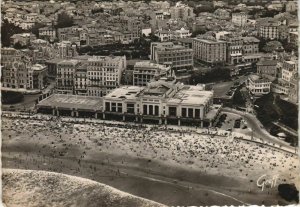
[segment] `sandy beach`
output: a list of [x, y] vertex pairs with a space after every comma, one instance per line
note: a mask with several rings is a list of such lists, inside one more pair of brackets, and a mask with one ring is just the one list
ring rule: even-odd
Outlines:
[[[213, 136], [205, 134], [200, 134], [186, 128], [179, 129], [177, 128], [165, 130], [162, 126], [147, 126], [112, 123], [86, 123], [73, 119], [65, 120], [54, 118], [50, 120], [37, 120], [33, 118], [22, 119], [4, 117], [2, 121], [2, 159], [4, 168], [37, 169], [58, 172], [87, 178], [107, 184], [123, 191], [168, 205], [221, 205], [262, 204], [266, 205], [287, 203], [278, 196], [277, 187], [279, 183], [295, 183], [299, 187], [299, 159], [297, 155], [263, 145], [235, 138], [231, 136]], [[277, 180], [275, 186], [264, 186], [264, 190], [257, 186], [257, 180], [260, 184], [269, 179]]]

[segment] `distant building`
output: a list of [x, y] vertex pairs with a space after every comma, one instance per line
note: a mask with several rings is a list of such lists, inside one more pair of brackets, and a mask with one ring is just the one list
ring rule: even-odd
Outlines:
[[243, 50], [243, 40], [241, 37], [231, 36], [225, 36], [220, 39], [226, 41], [226, 52], [227, 56], [226, 59], [228, 63], [232, 64], [236, 64], [242, 62]]
[[28, 84], [29, 82], [29, 88], [32, 89], [36, 89], [41, 90], [45, 88], [47, 84], [47, 67], [44, 65], [36, 64], [32, 66], [28, 72], [29, 79]]
[[277, 69], [277, 60], [261, 60], [256, 64], [257, 66], [257, 74], [258, 74], [263, 77], [272, 80], [276, 79], [278, 74]]
[[298, 72], [298, 66], [297, 61], [284, 61], [282, 65], [282, 69], [281, 72], [282, 76], [281, 78], [286, 81], [289, 82], [290, 82], [294, 75], [295, 74]]
[[242, 52], [243, 54], [242, 61], [248, 63], [254, 63], [258, 62], [261, 57], [261, 56], [259, 53], [259, 44], [260, 40], [254, 37], [242, 37], [243, 43]]
[[63, 58], [61, 59], [70, 58], [77, 56], [77, 54], [76, 45], [71, 43], [70, 41], [61, 41], [63, 42], [56, 43], [55, 42], [54, 47], [57, 52], [57, 58]]
[[193, 13], [193, 8], [181, 3], [182, 2], [177, 2], [176, 5], [170, 8], [171, 18], [174, 19], [181, 19], [185, 21], [189, 19], [193, 19], [195, 16], [194, 11]]
[[175, 44], [171, 42], [167, 42], [161, 43], [153, 42], [155, 43], [151, 43], [151, 60], [157, 61], [155, 62], [161, 64], [171, 63], [173, 71], [175, 72], [181, 70], [189, 70], [193, 69], [193, 50], [185, 47], [181, 45], [175, 45]]
[[191, 36], [191, 35], [190, 31], [183, 28], [179, 29], [181, 30], [173, 30], [175, 31], [169, 30], [165, 30], [161, 29], [156, 32], [155, 35], [161, 40], [159, 41], [165, 42], [173, 40], [177, 40], [181, 38], [187, 38]]
[[232, 23], [237, 26], [242, 27], [244, 27], [246, 25], [248, 17], [246, 13], [242, 12], [238, 13], [232, 13]]
[[295, 73], [291, 79], [289, 87], [289, 90], [288, 97], [291, 102], [295, 104], [298, 104], [299, 100], [299, 82], [298, 73]]
[[198, 38], [194, 38], [193, 41], [193, 47], [194, 55], [195, 59], [208, 63], [208, 64], [225, 63], [226, 61], [227, 54], [226, 53], [226, 42], [221, 40], [217, 40], [213, 38], [204, 38], [200, 37]]
[[2, 86], [5, 87], [15, 89], [30, 89], [28, 71], [31, 66], [31, 62], [27, 59], [26, 55], [22, 54], [22, 52], [13, 48], [2, 48], [1, 51], [1, 67], [2, 65], [1, 73], [2, 71], [1, 78]]
[[279, 37], [279, 32], [278, 28], [280, 24], [278, 22], [270, 21], [263, 21], [265, 22], [261, 22], [258, 27], [258, 33], [259, 37], [261, 37], [267, 39], [278, 39]]
[[14, 44], [18, 43], [22, 46], [26, 46], [30, 44], [31, 42], [32, 41], [36, 39], [36, 36], [34, 34], [30, 33], [23, 33], [19, 34], [15, 34], [10, 37], [11, 45], [16, 45]]
[[87, 74], [87, 65], [85, 61], [83, 61], [77, 68], [76, 73], [75, 71], [74, 82], [74, 86], [75, 94], [78, 95], [87, 95], [87, 87], [88, 83]]
[[171, 67], [159, 64], [152, 63], [149, 61], [145, 62], [136, 62], [134, 66], [133, 75], [133, 85], [138, 86], [146, 86], [151, 80], [158, 79], [162, 77], [171, 77], [172, 75]]
[[53, 41], [56, 37], [56, 29], [51, 27], [42, 27], [44, 28], [40, 28], [39, 31], [39, 38], [48, 40]]
[[293, 12], [297, 11], [298, 7], [298, 2], [296, 1], [289, 1], [285, 4], [285, 8], [286, 12]]
[[32, 61], [29, 56], [21, 51], [11, 48], [1, 48], [1, 55], [2, 77], [2, 86], [5, 87], [15, 89], [39, 90], [42, 90], [46, 86], [47, 82], [47, 70], [46, 66], [38, 64], [32, 65]]
[[81, 63], [77, 60], [69, 59], [71, 60], [64, 60], [60, 61], [57, 65], [56, 84], [56, 88], [58, 93], [69, 94], [74, 94], [74, 81], [75, 73], [80, 64]]
[[250, 75], [247, 80], [246, 82], [246, 86], [247, 88], [250, 92], [252, 94], [255, 96], [259, 96], [270, 93], [271, 83], [271, 81], [267, 79], [257, 75]]
[[289, 42], [295, 44], [293, 45], [298, 45], [298, 31], [296, 32], [289, 32], [288, 41]]

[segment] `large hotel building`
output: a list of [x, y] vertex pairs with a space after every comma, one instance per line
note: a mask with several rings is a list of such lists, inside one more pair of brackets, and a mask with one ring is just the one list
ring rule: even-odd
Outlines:
[[211, 64], [222, 63], [226, 62], [226, 42], [227, 41], [217, 40], [212, 37], [211, 38], [207, 37], [200, 37], [198, 38], [194, 38], [193, 41], [193, 47], [194, 55], [195, 59]]
[[106, 95], [113, 89], [119, 87], [121, 79], [121, 75], [123, 71], [126, 67], [126, 56], [92, 56], [85, 59], [73, 59], [63, 60], [57, 63], [57, 71], [56, 80], [57, 92], [63, 94], [74, 94], [92, 96], [97, 96], [101, 97]]
[[163, 77], [167, 78], [172, 76], [172, 70], [170, 66], [153, 63], [149, 61], [146, 61], [142, 62], [136, 62], [134, 66], [133, 75], [133, 85], [138, 86], [146, 86], [148, 82], [153, 81], [151, 80], [158, 79]]
[[168, 63], [171, 64], [172, 69], [176, 72], [184, 71], [188, 71], [193, 69], [193, 50], [185, 47], [181, 45], [175, 45], [174, 43], [170, 42], [161, 42], [163, 43], [153, 42], [155, 43], [151, 43], [151, 60], [157, 61], [155, 62], [159, 64], [164, 64]]

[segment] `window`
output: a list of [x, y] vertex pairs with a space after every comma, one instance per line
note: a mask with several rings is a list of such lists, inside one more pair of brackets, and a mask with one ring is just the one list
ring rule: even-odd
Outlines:
[[149, 114], [152, 115], [153, 115], [153, 105], [149, 105]]
[[190, 108], [188, 110], [188, 116], [189, 118], [193, 118], [193, 110], [194, 109]]
[[127, 113], [134, 113], [134, 104], [129, 104], [128, 102], [127, 107]]
[[143, 105], [143, 114], [148, 114], [147, 105]]
[[114, 112], [116, 112], [116, 103], [112, 103], [112, 107], [111, 111]]
[[121, 112], [122, 112], [122, 103], [118, 103], [117, 106], [118, 106], [118, 110], [116, 111]]
[[159, 106], [155, 106], [155, 115], [158, 116], [159, 114]]
[[182, 112], [181, 116], [183, 117], [187, 117], [186, 116], [187, 109], [186, 108], [182, 108]]
[[106, 111], [110, 111], [110, 103], [109, 102], [105, 102], [105, 105]]
[[175, 111], [177, 111], [176, 107], [169, 107], [169, 116], [177, 116], [177, 112]]
[[200, 109], [195, 109], [195, 118], [200, 118]]

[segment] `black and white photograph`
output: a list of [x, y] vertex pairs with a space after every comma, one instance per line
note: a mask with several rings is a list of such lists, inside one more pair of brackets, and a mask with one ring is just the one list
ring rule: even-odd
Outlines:
[[299, 79], [298, 75], [299, 35], [298, 0], [86, 0], [1, 0], [1, 188], [2, 207], [123, 207], [208, 206], [299, 206], [300, 164], [298, 130]]

